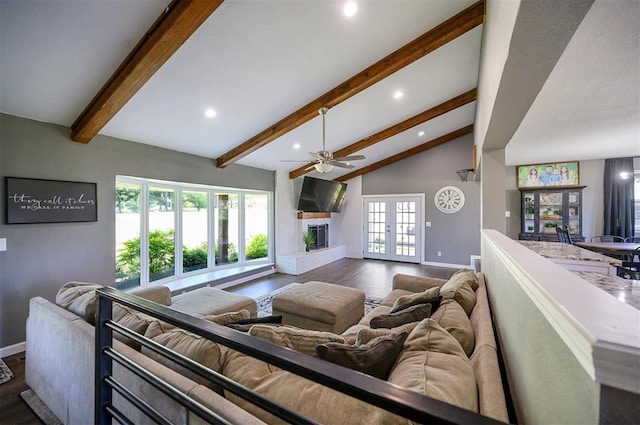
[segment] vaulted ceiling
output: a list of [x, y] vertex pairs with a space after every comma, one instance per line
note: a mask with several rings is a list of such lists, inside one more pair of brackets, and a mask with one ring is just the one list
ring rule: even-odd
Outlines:
[[[96, 133], [212, 158], [212, 166], [224, 167], [234, 163], [272, 170], [286, 170], [292, 178], [305, 174], [311, 152], [322, 149], [322, 121], [317, 111], [320, 106], [330, 107], [326, 117], [326, 145], [334, 155], [364, 154], [367, 160], [356, 161], [354, 170], [334, 169], [325, 177], [347, 179], [470, 133], [474, 125], [485, 3], [471, 0], [360, 0], [357, 13], [349, 18], [343, 12], [344, 0], [220, 1], [151, 0], [141, 1], [0, 0], [1, 69], [0, 76], [0, 112], [68, 126], [71, 140], [89, 144]], [[539, 116], [564, 129], [574, 126], [572, 111], [593, 115], [593, 108], [573, 105], [566, 97], [580, 90], [553, 76], [571, 75], [573, 65], [595, 29], [576, 30], [578, 46], [570, 46], [558, 63], [568, 65], [551, 73], [549, 80], [563, 95], [555, 97], [542, 90], [515, 135], [521, 147], [508, 154], [519, 159], [542, 130], [559, 150], [554, 124], [541, 129]], [[633, 75], [627, 68], [638, 62], [632, 58], [619, 65], [627, 89], [613, 106], [621, 113], [614, 118], [628, 123], [640, 110], [634, 100]], [[598, 31], [608, 28], [601, 45], [619, 52], [617, 39], [628, 29], [607, 25], [606, 0], [595, 0], [596, 18], [584, 19]], [[520, 49], [537, 36], [533, 32], [516, 43]], [[562, 105], [565, 119], [557, 120], [555, 104]], [[590, 79], [589, 83], [597, 96], [600, 87]], [[204, 116], [207, 109], [215, 110], [215, 117]], [[300, 160], [300, 165], [280, 160]], [[615, 12], [629, 16], [628, 9]], [[607, 127], [600, 119], [600, 132]]]

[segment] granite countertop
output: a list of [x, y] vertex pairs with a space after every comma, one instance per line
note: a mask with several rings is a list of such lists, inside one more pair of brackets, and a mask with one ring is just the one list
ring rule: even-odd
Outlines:
[[576, 274], [586, 281], [615, 297], [621, 302], [628, 304], [636, 309], [640, 310], [640, 281], [636, 280], [629, 280], [614, 276], [609, 276], [594, 272], [578, 271], [572, 271], [572, 273]]
[[607, 263], [613, 266], [621, 265], [621, 261], [617, 259], [600, 254], [571, 244], [555, 242], [535, 241], [518, 240], [519, 243], [540, 255], [548, 259], [565, 260], [585, 261]]

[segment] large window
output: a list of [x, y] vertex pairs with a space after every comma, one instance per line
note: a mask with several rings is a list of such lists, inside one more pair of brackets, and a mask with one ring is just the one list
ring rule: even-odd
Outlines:
[[272, 193], [184, 184], [119, 176], [116, 180], [115, 209], [116, 221], [116, 287], [123, 289], [141, 285], [162, 283], [188, 276], [243, 264], [247, 262], [258, 263], [271, 261]]
[[636, 172], [634, 176], [634, 196], [635, 200], [634, 205], [634, 234], [636, 237], [640, 237], [640, 173]]

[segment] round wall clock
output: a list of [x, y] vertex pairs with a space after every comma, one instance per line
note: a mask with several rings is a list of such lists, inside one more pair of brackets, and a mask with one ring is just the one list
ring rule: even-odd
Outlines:
[[434, 202], [435, 206], [443, 213], [454, 213], [460, 210], [464, 206], [465, 200], [465, 196], [461, 189], [454, 186], [444, 186], [435, 193]]

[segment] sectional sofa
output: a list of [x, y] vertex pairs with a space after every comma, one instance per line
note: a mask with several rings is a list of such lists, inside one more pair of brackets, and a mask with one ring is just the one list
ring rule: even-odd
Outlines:
[[[387, 377], [387, 381], [504, 422], [508, 419], [489, 307], [483, 275], [464, 270], [448, 280], [402, 275], [395, 275], [392, 290], [382, 304], [341, 335], [331, 335], [307, 354], [314, 355], [319, 346], [340, 349], [351, 346], [368, 333], [371, 339], [385, 339], [385, 334], [403, 336]], [[134, 311], [113, 308], [115, 320], [237, 382], [321, 423], [408, 423], [401, 418], [299, 376]], [[90, 323], [91, 309], [71, 311], [37, 296], [31, 300], [27, 328], [26, 382], [64, 424], [85, 424], [94, 422], [94, 327]], [[278, 419], [228, 392], [170, 364], [145, 348], [140, 350], [128, 341], [114, 340], [114, 347], [136, 363], [172, 384], [182, 392], [192, 396], [230, 422], [239, 424], [280, 423]], [[191, 424], [202, 423], [201, 419], [142, 380], [114, 364], [114, 378], [144, 397], [173, 423]], [[397, 305], [419, 305], [426, 291], [443, 295], [440, 304], [431, 317], [389, 330], [371, 330], [371, 321], [389, 314]], [[250, 335], [273, 342], [283, 341], [271, 337], [293, 332], [307, 342], [316, 340], [321, 333], [267, 324], [255, 324], [246, 329]], [[198, 307], [200, 317], [222, 325], [251, 315], [248, 310], [207, 313]], [[116, 395], [113, 402], [135, 423], [150, 423], [149, 419]], [[161, 288], [153, 288], [138, 295], [171, 307], [169, 292]], [[285, 338], [289, 345], [295, 339]]]

